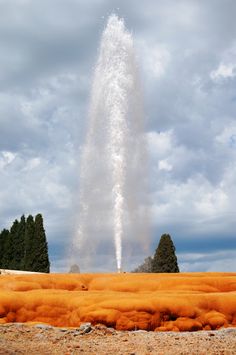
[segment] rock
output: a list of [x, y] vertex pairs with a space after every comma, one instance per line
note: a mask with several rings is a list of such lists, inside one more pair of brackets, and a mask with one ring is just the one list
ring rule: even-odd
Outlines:
[[116, 332], [117, 331], [113, 328], [108, 328], [106, 329], [106, 333], [110, 334], [108, 333], [112, 334], [115, 334]]
[[74, 344], [73, 347], [76, 348], [80, 348], [80, 344]]
[[61, 336], [55, 336], [54, 342], [57, 341], [61, 340], [63, 336], [64, 335], [59, 335]]
[[107, 328], [106, 325], [102, 324], [98, 323], [100, 324], [97, 324], [94, 326], [95, 330], [101, 330], [112, 329], [114, 328]]
[[53, 329], [53, 327], [49, 325], [43, 324], [37, 324], [36, 323], [35, 328], [46, 330]]
[[219, 332], [230, 333], [228, 334], [232, 333], [236, 333], [236, 328], [222, 328], [219, 330]]
[[135, 330], [132, 332], [137, 333], [147, 333], [147, 331], [145, 330], [140, 330], [142, 329], [138, 330]]
[[87, 322], [89, 323], [82, 323], [78, 329], [76, 329], [82, 333], [82, 334], [89, 333], [92, 329], [91, 323]]
[[72, 335], [74, 336], [78, 336], [81, 335], [81, 332], [76, 330], [77, 331], [73, 331]]
[[15, 327], [24, 327], [25, 324], [23, 323], [17, 322], [16, 324], [15, 322]]

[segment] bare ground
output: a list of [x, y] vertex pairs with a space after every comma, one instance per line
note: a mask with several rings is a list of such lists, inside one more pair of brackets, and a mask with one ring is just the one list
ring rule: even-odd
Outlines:
[[183, 332], [158, 332], [136, 331], [117, 331], [111, 328], [107, 328], [103, 326], [94, 326], [87, 334], [78, 329], [59, 328], [42, 325], [30, 325], [16, 323], [0, 325], [0, 355], [25, 354], [37, 354], [41, 355], [52, 354], [59, 354], [67, 355], [78, 354], [99, 355], [107, 354], [118, 355], [125, 354], [132, 355], [161, 354], [165, 355], [172, 354], [198, 354], [228, 354], [226, 355], [236, 354], [236, 328], [229, 328], [213, 331]]

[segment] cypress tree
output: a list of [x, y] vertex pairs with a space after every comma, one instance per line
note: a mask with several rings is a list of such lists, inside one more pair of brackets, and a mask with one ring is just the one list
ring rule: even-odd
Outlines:
[[14, 221], [9, 233], [9, 231], [5, 229], [0, 233], [0, 268], [12, 269], [15, 270], [19, 269], [28, 271], [45, 272], [49, 272], [50, 266], [48, 254], [48, 248], [45, 231], [43, 225], [43, 219], [41, 214], [38, 214], [34, 219], [32, 215], [28, 216], [27, 221], [23, 215], [19, 223], [18, 219]]
[[16, 255], [17, 265], [18, 269], [23, 269], [24, 258], [25, 250], [25, 236], [26, 222], [24, 214], [23, 216], [22, 214], [21, 219], [19, 224], [18, 237], [18, 249]]
[[5, 254], [6, 249], [5, 246], [7, 239], [9, 235], [9, 231], [7, 229], [3, 229], [0, 234], [0, 268], [6, 268], [3, 258]]
[[33, 244], [35, 233], [35, 225], [34, 220], [32, 215], [29, 215], [27, 218], [25, 226], [25, 231], [24, 250], [24, 254], [23, 258], [22, 269], [28, 271], [33, 271], [32, 267], [33, 267], [34, 256], [33, 253]]
[[152, 268], [152, 272], [159, 273], [175, 273], [179, 272], [179, 266], [178, 268], [177, 258], [175, 254], [175, 247], [172, 240], [170, 235], [168, 234], [163, 234], [161, 237], [159, 244], [156, 250], [154, 255]]
[[13, 224], [10, 230], [11, 238], [11, 258], [9, 263], [8, 268], [13, 270], [17, 269], [18, 257], [18, 242], [18, 237], [19, 225], [19, 221], [16, 219], [13, 223]]
[[44, 272], [49, 273], [50, 269], [50, 266], [48, 254], [48, 247], [47, 243], [46, 236], [43, 224], [43, 218], [41, 214], [37, 214], [35, 218], [35, 231], [33, 244], [32, 249], [33, 257], [34, 257], [32, 270], [38, 272]]
[[[4, 244], [2, 260], [2, 268], [10, 269], [12, 267], [13, 261], [13, 242], [12, 233], [8, 231], [5, 232], [4, 240]], [[11, 228], [12, 229], [13, 225]]]
[[11, 269], [18, 270], [22, 268], [23, 259], [24, 255], [24, 249], [25, 229], [25, 218], [23, 214], [19, 223], [17, 219], [15, 222], [14, 222], [10, 232], [12, 235], [12, 249], [13, 247], [12, 254], [12, 261], [10, 267]]
[[1, 231], [0, 234], [0, 270], [2, 267], [2, 262], [3, 250], [4, 242], [3, 235], [3, 231]]

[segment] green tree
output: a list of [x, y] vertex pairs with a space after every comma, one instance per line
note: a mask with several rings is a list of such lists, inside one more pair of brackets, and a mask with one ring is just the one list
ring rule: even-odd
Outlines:
[[152, 271], [152, 272], [157, 273], [175, 273], [179, 272], [179, 269], [176, 255], [175, 254], [175, 247], [172, 240], [170, 235], [168, 234], [163, 234], [161, 237], [159, 244], [156, 250], [153, 258]]
[[22, 269], [22, 266], [24, 254], [24, 249], [25, 229], [25, 224], [26, 224], [24, 215], [23, 214], [19, 223], [18, 220], [15, 220], [11, 229], [10, 232], [12, 235], [12, 260], [10, 266], [11, 269], [18, 270]]
[[150, 273], [152, 272], [152, 268], [153, 260], [151, 256], [148, 257], [144, 260], [143, 264], [140, 265], [132, 272], [137, 273]]
[[50, 266], [48, 254], [48, 248], [45, 231], [43, 225], [43, 219], [41, 214], [37, 214], [34, 221], [33, 215], [29, 215], [26, 221], [24, 214], [21, 218], [20, 222], [16, 219], [9, 231], [5, 229], [0, 233], [0, 268], [12, 269], [15, 270], [19, 269], [28, 271], [45, 272], [49, 272]]
[[18, 236], [18, 250], [16, 254], [17, 264], [18, 269], [19, 269], [23, 270], [23, 266], [25, 251], [25, 234], [26, 224], [26, 220], [24, 215], [22, 215], [21, 218], [19, 225]]
[[33, 271], [33, 265], [34, 257], [33, 250], [35, 231], [35, 226], [34, 219], [32, 215], [29, 215], [27, 218], [25, 226], [25, 230], [24, 249], [24, 253], [22, 265], [22, 269], [28, 271]]
[[44, 272], [48, 273], [50, 270], [50, 266], [48, 254], [48, 248], [45, 231], [43, 224], [43, 218], [41, 214], [37, 214], [35, 218], [35, 230], [33, 244], [32, 248], [33, 258], [33, 264], [32, 271], [40, 272]]
[[18, 237], [19, 225], [19, 221], [16, 219], [13, 223], [12, 227], [10, 228], [11, 242], [11, 257], [9, 261], [8, 268], [13, 270], [17, 269], [17, 264], [18, 260], [16, 260], [17, 256], [18, 248]]
[[[4, 246], [2, 260], [2, 268], [10, 269], [12, 267], [13, 261], [13, 242], [12, 233], [8, 231], [6, 233], [5, 231], [4, 242]], [[11, 230], [13, 227], [12, 225]]]
[[3, 258], [5, 253], [5, 245], [7, 240], [9, 236], [9, 230], [5, 229], [3, 229], [0, 234], [0, 268], [6, 268], [4, 262]]

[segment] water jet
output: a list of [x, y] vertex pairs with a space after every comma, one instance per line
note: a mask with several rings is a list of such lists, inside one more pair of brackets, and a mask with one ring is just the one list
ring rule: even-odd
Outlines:
[[113, 236], [115, 246], [116, 264], [119, 273], [122, 266], [122, 242], [124, 238], [135, 238], [144, 233], [146, 222], [143, 199], [145, 192], [144, 183], [146, 155], [146, 146], [144, 132], [144, 118], [142, 106], [142, 100], [132, 35], [126, 30], [123, 19], [119, 19], [116, 15], [111, 15], [103, 32], [92, 86], [86, 139], [82, 151], [80, 169], [79, 222], [73, 245], [74, 260], [80, 258], [80, 266], [86, 254], [96, 251], [96, 244], [103, 238]]

